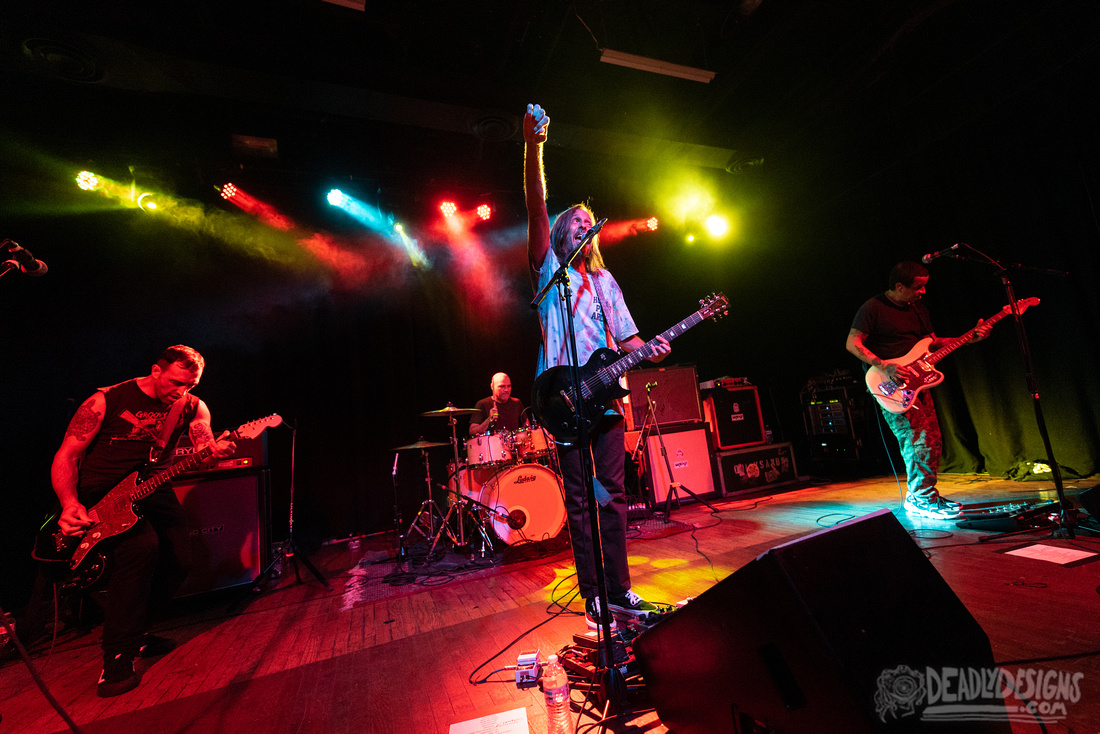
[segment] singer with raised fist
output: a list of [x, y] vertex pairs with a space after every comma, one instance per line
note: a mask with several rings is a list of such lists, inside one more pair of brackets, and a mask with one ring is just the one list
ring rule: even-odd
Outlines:
[[[566, 304], [555, 287], [537, 307], [541, 329], [541, 343], [536, 374], [572, 362], [567, 320], [573, 321], [580, 366], [598, 349], [603, 347], [630, 352], [644, 346], [615, 278], [606, 268], [599, 249], [598, 232], [591, 236], [596, 219], [586, 205], [573, 205], [557, 216], [551, 228], [546, 202], [543, 150], [548, 135], [549, 117], [541, 106], [529, 104], [522, 124], [525, 142], [525, 194], [528, 217], [528, 254], [532, 284], [536, 294], [547, 284], [576, 247], [584, 247], [570, 265], [572, 312], [566, 313]], [[625, 454], [621, 405], [601, 416], [589, 416], [592, 425], [587, 446], [558, 446], [569, 529], [581, 596], [585, 599], [587, 625], [594, 630], [601, 622], [590, 519], [587, 514], [587, 491], [581, 468], [580, 451], [591, 451], [598, 514], [609, 608], [613, 613], [640, 618], [656, 608], [632, 591], [626, 552], [627, 507], [624, 488]], [[661, 362], [671, 349], [662, 337], [650, 361]]]
[[509, 376], [504, 373], [495, 373], [491, 381], [491, 395], [477, 402], [475, 406], [476, 411], [471, 417], [469, 435], [477, 435], [501, 431], [512, 432], [518, 430], [521, 424], [524, 409], [520, 400], [511, 396], [512, 384]]
[[[875, 367], [883, 369], [892, 381], [902, 382], [915, 376], [911, 367], [887, 362], [905, 356], [922, 338], [931, 337], [930, 351], [936, 351], [946, 340], [935, 337], [928, 308], [919, 301], [924, 294], [929, 277], [928, 270], [921, 263], [906, 261], [893, 266], [889, 275], [890, 288], [866, 301], [855, 314], [846, 343], [846, 349], [865, 363], [865, 370]], [[907, 492], [903, 505], [908, 513], [935, 519], [949, 520], [961, 516], [961, 505], [940, 496], [936, 486], [939, 462], [942, 451], [942, 437], [930, 390], [920, 390], [912, 407], [902, 412], [893, 412], [880, 405], [884, 418], [897, 439], [906, 466]], [[984, 339], [991, 328], [979, 319], [977, 336], [971, 342]]]

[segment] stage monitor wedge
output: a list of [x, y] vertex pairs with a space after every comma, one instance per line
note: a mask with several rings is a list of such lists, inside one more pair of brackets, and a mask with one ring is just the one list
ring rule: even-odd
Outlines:
[[922, 720], [922, 707], [889, 706], [896, 691], [883, 681], [932, 670], [995, 670], [995, 664], [987, 635], [890, 511], [883, 510], [771, 549], [638, 636], [633, 648], [662, 723], [677, 734], [732, 734], [746, 730], [788, 732], [1012, 732], [1002, 703], [995, 701], [986, 714], [993, 720]]

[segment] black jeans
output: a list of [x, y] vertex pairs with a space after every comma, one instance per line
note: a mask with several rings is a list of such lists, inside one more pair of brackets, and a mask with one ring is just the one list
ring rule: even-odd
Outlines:
[[[612, 498], [606, 505], [597, 504], [599, 527], [608, 595], [620, 596], [630, 589], [630, 577], [626, 551], [627, 505], [624, 487], [625, 462], [624, 429], [622, 420], [612, 424], [607, 417], [590, 436], [596, 477]], [[587, 499], [580, 464], [579, 450], [575, 448], [559, 448], [559, 461], [562, 472], [569, 529], [581, 596], [588, 600], [597, 596], [597, 582], [590, 520], [586, 511]]]
[[109, 551], [110, 576], [107, 582], [102, 643], [105, 659], [120, 654], [136, 656], [145, 632], [151, 600], [166, 603], [183, 582], [191, 566], [191, 548], [186, 515], [173, 490], [169, 486], [160, 488], [137, 505], [143, 519], [117, 540]]

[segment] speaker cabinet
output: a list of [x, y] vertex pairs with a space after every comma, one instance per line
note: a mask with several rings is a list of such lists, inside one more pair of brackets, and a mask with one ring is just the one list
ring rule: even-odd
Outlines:
[[[715, 493], [714, 473], [709, 447], [709, 440], [705, 424], [697, 423], [689, 426], [671, 429], [661, 429], [661, 439], [652, 431], [646, 438], [647, 477], [651, 487], [654, 506], [661, 506], [666, 500], [671, 480], [668, 467], [661, 453], [662, 438], [673, 476], [677, 482], [701, 497], [707, 497]], [[692, 501], [692, 497], [685, 492], [679, 491], [676, 496], [680, 501]]]
[[[964, 721], [967, 700], [931, 700], [928, 691], [907, 684], [922, 682], [929, 671], [993, 671], [995, 664], [989, 641], [983, 630], [889, 510], [880, 511], [771, 549], [638, 636], [633, 648], [662, 723], [677, 734], [717, 734], [750, 731], [815, 732], [1012, 732], [1002, 702], [981, 698], [985, 710]], [[875, 706], [881, 702], [893, 704], [903, 695], [911, 706]]]
[[[629, 391], [628, 430], [640, 430], [646, 418], [650, 397], [654, 403], [654, 411], [657, 422], [661, 427], [702, 421], [697, 374], [694, 366], [664, 368], [627, 371], [625, 378]], [[653, 385], [648, 391], [646, 385]]]
[[268, 517], [269, 475], [265, 470], [231, 475], [215, 474], [174, 481], [174, 489], [188, 517], [192, 552], [192, 570], [177, 593], [177, 598], [249, 583], [265, 568], [269, 560]]
[[706, 418], [711, 427], [716, 449], [725, 450], [766, 443], [765, 429], [758, 392], [756, 386], [742, 386], [710, 389], [703, 392], [703, 405]]

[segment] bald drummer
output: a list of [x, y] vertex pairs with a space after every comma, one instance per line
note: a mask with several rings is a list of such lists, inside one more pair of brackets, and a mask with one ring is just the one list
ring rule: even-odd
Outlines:
[[471, 416], [470, 435], [477, 435], [507, 431], [516, 431], [522, 423], [523, 406], [520, 400], [511, 397], [512, 384], [509, 376], [501, 372], [493, 375], [491, 382], [491, 396], [478, 401], [475, 407], [476, 412]]

